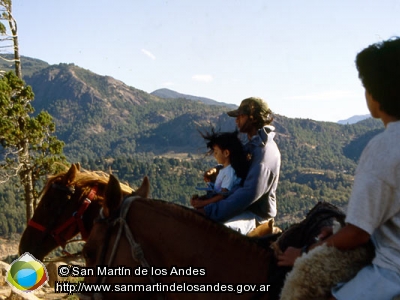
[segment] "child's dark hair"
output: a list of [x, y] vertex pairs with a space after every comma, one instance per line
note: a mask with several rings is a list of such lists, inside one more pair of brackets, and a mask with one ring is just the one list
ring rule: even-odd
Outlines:
[[363, 85], [376, 101], [380, 103], [380, 108], [388, 114], [397, 118], [400, 119], [400, 38], [392, 38], [392, 39], [371, 45], [359, 53], [356, 58], [356, 65]]
[[242, 179], [242, 184], [245, 178], [246, 178], [249, 166], [249, 162], [247, 158], [247, 153], [245, 153], [242, 143], [238, 136], [238, 131], [230, 132], [216, 132], [212, 127], [211, 132], [200, 133], [203, 138], [207, 141], [208, 154], [211, 155], [213, 152], [213, 147], [218, 146], [222, 150], [229, 150], [230, 154], [230, 163], [235, 171], [237, 176]]

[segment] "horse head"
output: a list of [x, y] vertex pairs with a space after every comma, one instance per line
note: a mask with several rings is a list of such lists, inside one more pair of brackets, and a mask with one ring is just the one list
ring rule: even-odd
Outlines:
[[[39, 199], [39, 203], [21, 238], [19, 246], [19, 254], [29, 252], [38, 259], [41, 260], [51, 251], [59, 246], [64, 248], [68, 242], [80, 232], [83, 239], [87, 238], [93, 225], [93, 220], [98, 216], [104, 196], [105, 187], [108, 181], [108, 174], [97, 172], [81, 171], [80, 164], [72, 164], [68, 171], [57, 174], [49, 177]], [[133, 190], [126, 186], [123, 193], [128, 194]]]
[[[110, 234], [106, 234], [111, 231], [114, 226], [113, 222], [118, 218], [121, 208], [121, 204], [125, 196], [121, 190], [119, 181], [112, 175], [110, 175], [110, 179], [105, 191], [105, 199], [102, 203], [102, 206], [99, 218], [94, 223], [93, 229], [83, 249], [83, 253], [87, 266], [92, 266], [104, 263], [105, 257], [100, 257], [102, 252], [98, 245], [102, 245], [105, 249], [109, 243]], [[144, 177], [142, 184], [137, 190], [130, 195], [130, 197], [140, 197], [147, 198], [149, 191], [149, 182], [148, 177]], [[101, 255], [105, 256], [105, 253]]]
[[[123, 205], [125, 196], [121, 189], [119, 181], [112, 175], [110, 175], [110, 179], [105, 191], [105, 199], [102, 203], [102, 207], [99, 216], [94, 223], [94, 226], [82, 252], [86, 262], [86, 266], [92, 268], [101, 265], [109, 265], [111, 266], [113, 258], [108, 250], [112, 247], [114, 253], [116, 248], [122, 247], [126, 245], [120, 245], [119, 239], [112, 235], [116, 228], [118, 223], [122, 219], [120, 215], [122, 209], [122, 214], [126, 215], [130, 206]], [[145, 176], [141, 185], [137, 190], [127, 197], [128, 199], [143, 198], [147, 198], [149, 193], [149, 181], [147, 176]], [[128, 262], [131, 251], [123, 251], [118, 254], [118, 261]], [[88, 277], [84, 280], [88, 283], [103, 283], [105, 278], [106, 277]], [[129, 245], [125, 248], [129, 250]], [[149, 299], [148, 294], [146, 299]]]

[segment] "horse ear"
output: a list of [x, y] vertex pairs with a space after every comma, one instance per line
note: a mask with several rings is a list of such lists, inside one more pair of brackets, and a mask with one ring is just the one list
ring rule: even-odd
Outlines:
[[117, 210], [123, 198], [122, 190], [121, 190], [119, 181], [117, 180], [115, 176], [111, 175], [110, 175], [108, 184], [107, 184], [105, 192], [105, 201], [103, 205], [103, 213], [105, 217], [108, 217], [113, 211]]
[[71, 164], [71, 166], [67, 173], [64, 175], [63, 179], [63, 183], [64, 185], [68, 185], [70, 183], [74, 180], [79, 169], [77, 169], [75, 164]]
[[134, 194], [139, 196], [143, 198], [147, 198], [149, 194], [150, 190], [150, 186], [148, 177], [146, 175], [143, 179], [141, 186], [134, 192]]
[[77, 163], [75, 163], [75, 165], [78, 171], [80, 171], [81, 167], [79, 162]]

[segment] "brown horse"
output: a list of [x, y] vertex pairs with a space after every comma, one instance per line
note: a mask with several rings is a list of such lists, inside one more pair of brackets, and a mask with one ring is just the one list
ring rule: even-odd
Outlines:
[[[85, 288], [94, 287], [89, 284], [101, 284], [102, 288], [112, 287], [114, 291], [121, 290], [126, 293], [102, 293], [104, 299], [160, 299], [208, 299], [271, 299], [268, 273], [273, 254], [271, 249], [260, 246], [257, 242], [203, 216], [191, 209], [165, 201], [142, 198], [146, 195], [124, 197], [117, 181], [111, 174], [101, 214], [102, 218], [96, 221], [91, 233], [83, 249], [87, 267], [94, 269], [94, 276], [85, 277]], [[100, 270], [98, 266], [108, 266]]]
[[[80, 170], [79, 164], [72, 164], [68, 171], [55, 175], [49, 177], [43, 190], [40, 199], [39, 205], [35, 210], [33, 218], [28, 222], [28, 226], [23, 233], [19, 246], [19, 254], [29, 252], [38, 259], [41, 260], [51, 251], [59, 246], [64, 248], [68, 242], [80, 232], [83, 239], [87, 238], [93, 225], [93, 221], [98, 215], [101, 207], [101, 203], [104, 199], [105, 187], [109, 179], [109, 175], [100, 171], [94, 172]], [[126, 185], [121, 185], [123, 194], [126, 195], [132, 193], [133, 189]]]

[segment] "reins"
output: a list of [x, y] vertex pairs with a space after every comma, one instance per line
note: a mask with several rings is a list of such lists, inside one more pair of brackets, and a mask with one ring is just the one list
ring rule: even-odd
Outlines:
[[[112, 230], [115, 225], [119, 225], [117, 235], [113, 245], [110, 257], [109, 257], [107, 265], [111, 266], [115, 256], [123, 231], [125, 231], [125, 236], [129, 243], [131, 248], [131, 254], [133, 259], [139, 263], [144, 267], [149, 269], [151, 267], [145, 258], [143, 250], [140, 244], [136, 242], [132, 233], [126, 221], [126, 216], [130, 207], [132, 203], [135, 199], [140, 198], [140, 196], [129, 196], [124, 199], [121, 205], [120, 210], [119, 216], [115, 219], [110, 220], [104, 216], [102, 208], [100, 211], [99, 220], [96, 222], [104, 222], [104, 221], [108, 223], [108, 227], [106, 235], [106, 240], [107, 244], [104, 245], [101, 254], [100, 259], [101, 265], [104, 262], [108, 247], [108, 242], [112, 232]], [[97, 284], [104, 284], [107, 277], [103, 276], [97, 278]], [[102, 299], [102, 293], [94, 293], [93, 295], [94, 299]], [[154, 276], [148, 275], [149, 280], [154, 284], [156, 283]], [[158, 295], [158, 299], [163, 299], [159, 293]]]
[[[97, 193], [98, 187], [96, 184], [91, 189], [89, 193], [82, 202], [77, 210], [62, 224], [55, 229], [50, 232], [50, 235], [53, 237], [57, 244], [63, 248], [63, 252], [68, 255], [72, 255], [65, 251], [65, 247], [69, 240], [73, 236], [73, 232], [69, 232], [63, 239], [60, 235], [63, 231], [67, 229], [74, 223], [76, 223], [81, 234], [83, 240], [86, 240], [88, 238], [89, 234], [85, 228], [83, 221], [83, 215], [93, 200]], [[46, 227], [42, 225], [31, 219], [27, 225], [32, 227], [42, 232], [46, 232], [48, 231]], [[56, 188], [67, 192], [71, 195], [75, 193], [75, 187], [68, 187], [60, 185], [53, 184], [52, 186]]]

